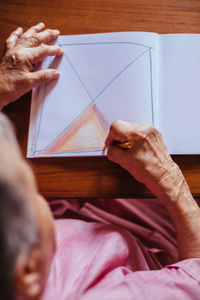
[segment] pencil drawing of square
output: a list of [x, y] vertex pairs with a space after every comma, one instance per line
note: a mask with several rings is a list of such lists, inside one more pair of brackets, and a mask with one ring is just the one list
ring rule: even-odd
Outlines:
[[66, 36], [61, 36], [58, 40], [59, 46], [64, 50], [64, 54], [62, 58], [49, 58], [45, 60], [43, 67], [52, 67], [58, 69], [61, 75], [57, 82], [51, 82], [37, 88], [33, 91], [29, 136], [28, 157], [47, 156], [71, 156], [102, 155], [105, 139], [108, 133], [110, 124], [116, 119], [120, 119], [137, 123], [153, 123], [152, 116], [153, 95], [152, 88], [152, 74], [151, 47], [139, 43], [114, 40], [110, 41], [108, 38], [104, 40], [95, 39], [86, 41], [82, 36], [76, 43], [76, 38], [70, 39]]

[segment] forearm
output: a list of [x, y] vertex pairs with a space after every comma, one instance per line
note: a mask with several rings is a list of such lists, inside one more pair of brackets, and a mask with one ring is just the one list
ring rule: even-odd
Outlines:
[[158, 189], [155, 193], [157, 197], [161, 202], [167, 209], [175, 226], [177, 234], [178, 246], [179, 252], [179, 256], [180, 260], [193, 257], [200, 257], [200, 209], [196, 202], [192, 196], [190, 190], [184, 177], [181, 171], [175, 164], [174, 167], [170, 171], [159, 183]]

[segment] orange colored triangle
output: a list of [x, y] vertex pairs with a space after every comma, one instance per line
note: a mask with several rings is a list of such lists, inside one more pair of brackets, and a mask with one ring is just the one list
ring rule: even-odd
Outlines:
[[49, 154], [65, 152], [73, 152], [90, 151], [99, 150], [104, 148], [104, 144], [108, 128], [107, 129], [106, 123], [99, 111], [97, 109], [95, 105], [91, 105], [69, 128], [67, 128], [65, 132], [59, 137], [57, 139], [49, 148], [45, 150], [45, 154]]

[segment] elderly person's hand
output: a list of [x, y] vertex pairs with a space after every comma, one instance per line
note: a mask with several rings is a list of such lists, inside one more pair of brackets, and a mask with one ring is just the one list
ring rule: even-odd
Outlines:
[[2, 108], [9, 103], [17, 99], [34, 87], [59, 77], [59, 72], [53, 69], [40, 70], [34, 72], [34, 64], [41, 61], [48, 56], [58, 56], [63, 54], [62, 50], [58, 46], [45, 44], [50, 41], [57, 38], [59, 34], [58, 30], [45, 29], [44, 23], [40, 23], [32, 27], [23, 33], [23, 29], [20, 27], [15, 30], [9, 37], [6, 42], [7, 50], [0, 65], [0, 108]]
[[[173, 176], [173, 173], [178, 174], [179, 170], [178, 166], [173, 161], [168, 153], [161, 136], [160, 132], [151, 126], [139, 125], [122, 121], [115, 121], [111, 126], [110, 131], [105, 143], [109, 147], [108, 152], [108, 158], [113, 161], [119, 164], [128, 171], [139, 181], [143, 183], [156, 195], [160, 193], [162, 188], [169, 176]], [[125, 150], [118, 147], [116, 142], [122, 143], [126, 141], [133, 141], [133, 148]]]
[[[115, 121], [111, 126], [110, 131], [105, 143], [108, 148], [108, 158], [113, 161], [120, 164], [124, 168], [130, 172], [137, 180], [145, 184], [167, 209], [174, 223], [176, 228], [180, 259], [184, 259], [192, 257], [200, 257], [200, 234], [198, 229], [200, 226], [200, 210], [192, 195], [185, 179], [180, 169], [173, 161], [168, 153], [161, 136], [160, 132], [151, 126], [138, 125], [121, 121]], [[132, 149], [124, 150], [117, 146], [117, 142], [123, 143], [127, 141], [132, 141], [134, 144]]]

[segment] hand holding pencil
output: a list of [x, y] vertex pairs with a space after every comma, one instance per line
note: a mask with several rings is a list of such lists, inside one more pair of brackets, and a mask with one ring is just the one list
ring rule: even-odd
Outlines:
[[127, 141], [125, 142], [116, 144], [119, 146], [117, 147], [120, 147], [122, 149], [132, 149], [134, 145], [133, 141]]
[[139, 181], [147, 185], [148, 188], [156, 195], [158, 192], [158, 182], [160, 182], [160, 189], [164, 181], [165, 176], [173, 170], [177, 168], [176, 164], [172, 160], [163, 142], [160, 132], [152, 126], [142, 125], [126, 122], [118, 120], [112, 123], [108, 136], [105, 142], [105, 145], [108, 149], [107, 155], [109, 160], [119, 164], [129, 172], [135, 178]]

